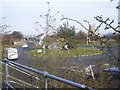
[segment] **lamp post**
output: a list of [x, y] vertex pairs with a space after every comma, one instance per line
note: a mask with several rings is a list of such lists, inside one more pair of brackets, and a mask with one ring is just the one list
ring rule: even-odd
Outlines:
[[89, 38], [89, 33], [91, 26], [89, 22], [85, 20], [84, 21], [85, 23], [86, 21], [89, 26], [89, 30], [87, 30], [87, 46], [89, 44], [90, 36]]

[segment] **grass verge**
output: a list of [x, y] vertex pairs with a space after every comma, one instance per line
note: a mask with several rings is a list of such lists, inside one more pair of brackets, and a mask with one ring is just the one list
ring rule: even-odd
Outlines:
[[96, 48], [75, 48], [73, 49], [67, 50], [63, 50], [59, 51], [54, 49], [52, 50], [47, 49], [43, 50], [43, 52], [42, 53], [38, 53], [37, 50], [33, 50], [25, 52], [29, 55], [31, 55], [43, 57], [71, 57], [76, 56], [89, 55], [98, 53], [102, 53], [103, 52]]

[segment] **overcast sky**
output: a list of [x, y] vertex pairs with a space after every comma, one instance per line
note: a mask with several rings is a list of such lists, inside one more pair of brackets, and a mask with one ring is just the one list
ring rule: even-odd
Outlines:
[[[0, 23], [10, 25], [11, 27], [7, 29], [13, 31], [19, 31], [26, 35], [37, 35], [38, 33], [35, 29], [36, 28], [38, 28], [40, 33], [44, 32], [43, 31], [39, 26], [34, 23], [37, 21], [39, 21], [41, 25], [44, 25], [43, 21], [45, 21], [45, 19], [41, 18], [40, 15], [45, 15], [47, 11], [47, 3], [45, 2], [50, 2], [50, 6], [51, 10], [50, 14], [53, 16], [55, 15], [58, 10], [60, 13], [54, 17], [57, 19], [56, 23], [56, 27], [66, 21], [65, 20], [63, 21], [59, 20], [63, 17], [61, 16], [64, 15], [64, 17], [72, 18], [77, 20], [84, 24], [87, 28], [87, 24], [82, 20], [86, 20], [88, 21], [92, 24], [98, 25], [98, 23], [94, 18], [94, 16], [101, 15], [104, 17], [102, 18], [108, 18], [108, 16], [111, 20], [114, 19], [115, 21], [116, 22], [112, 25], [115, 26], [117, 26], [118, 18], [118, 10], [116, 9], [117, 3], [118, 5], [118, 0], [113, 1], [115, 2], [110, 2], [110, 0], [2, 0], [4, 1], [0, 1], [0, 19], [1, 17]], [[72, 27], [74, 25], [79, 30], [85, 30], [76, 23], [71, 21], [69, 21], [69, 23]], [[101, 33], [104, 34], [111, 32], [112, 31], [103, 31], [101, 27]], [[4, 19], [2, 19], [2, 17], [7, 17]]]

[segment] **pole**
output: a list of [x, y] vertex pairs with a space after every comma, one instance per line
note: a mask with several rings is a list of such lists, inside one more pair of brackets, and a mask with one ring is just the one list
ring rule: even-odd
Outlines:
[[8, 65], [6, 60], [5, 65], [5, 85], [7, 90], [8, 90]]
[[48, 79], [46, 75], [48, 74], [48, 72], [44, 72], [43, 76], [44, 78], [44, 90], [47, 90], [47, 87], [48, 83], [47, 85]]
[[90, 64], [91, 73], [94, 80], [95, 80], [95, 79], [92, 67]]
[[88, 30], [87, 33], [87, 46], [88, 44], [88, 39], [89, 41], [88, 34]]

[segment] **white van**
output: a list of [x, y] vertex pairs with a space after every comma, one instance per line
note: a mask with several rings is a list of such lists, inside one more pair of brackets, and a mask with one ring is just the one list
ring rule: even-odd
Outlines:
[[16, 48], [8, 48], [6, 49], [7, 53], [7, 59], [12, 60], [18, 59], [18, 52]]

